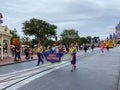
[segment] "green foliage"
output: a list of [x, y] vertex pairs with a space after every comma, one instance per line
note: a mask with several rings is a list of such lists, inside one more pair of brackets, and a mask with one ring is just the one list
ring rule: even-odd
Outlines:
[[33, 18], [28, 21], [26, 21], [23, 23], [23, 27], [22, 30], [23, 28], [22, 32], [23, 31], [25, 35], [30, 35], [31, 36], [32, 35], [36, 37], [39, 41], [37, 42], [41, 41], [43, 44], [45, 40], [48, 40], [46, 39], [52, 36], [55, 36], [56, 34], [56, 30], [54, 30], [58, 27], [57, 26], [50, 24], [45, 21]]
[[81, 37], [80, 40], [81, 44], [80, 42], [81, 45], [85, 43], [89, 43], [88, 42], [87, 38], [83, 37]]
[[65, 29], [61, 35], [63, 44], [68, 46], [72, 43], [74, 43], [79, 42], [79, 38], [80, 38], [78, 34], [78, 31], [77, 31], [73, 29]]
[[98, 41], [98, 37], [93, 37], [94, 44], [95, 43], [99, 42]]
[[30, 38], [26, 36], [23, 36], [21, 39], [21, 43], [24, 45], [28, 45], [30, 42]]
[[91, 43], [92, 37], [91, 36], [87, 36], [86, 39], [87, 39], [87, 43]]
[[[22, 38], [21, 42], [24, 44], [25, 43], [27, 43], [31, 46], [29, 47], [33, 47], [34, 45], [39, 43], [40, 41], [43, 46], [53, 45], [53, 43], [55, 43], [52, 39], [52, 37], [53, 39], [54, 37], [59, 44], [63, 44], [67, 46], [68, 46], [72, 43], [79, 43], [77, 44], [82, 45], [84, 43], [91, 43], [91, 41], [92, 39], [95, 44], [97, 41], [97, 37], [91, 38], [91, 36], [83, 37], [80, 38], [79, 34], [78, 36], [78, 31], [73, 29], [65, 29], [60, 36], [61, 36], [60, 40], [57, 40], [59, 37], [56, 37], [56, 32], [57, 26], [50, 24], [48, 22], [38, 19], [33, 18], [29, 20], [24, 22], [23, 25], [22, 32], [26, 35], [31, 36], [35, 36], [35, 38], [31, 40], [30, 39], [26, 37]], [[10, 32], [13, 33], [13, 37], [18, 37], [18, 35], [16, 33]]]
[[48, 45], [52, 46], [54, 42], [53, 40], [46, 40], [44, 44], [45, 47], [49, 46]]
[[67, 38], [74, 39], [79, 37], [78, 32], [76, 30], [72, 29], [65, 29], [62, 34], [61, 33], [62, 38]]

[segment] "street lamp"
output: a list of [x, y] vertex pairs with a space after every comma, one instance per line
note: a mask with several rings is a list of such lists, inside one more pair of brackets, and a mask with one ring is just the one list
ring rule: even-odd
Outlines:
[[17, 45], [19, 44], [19, 41], [16, 33], [17, 31], [15, 27], [13, 31], [12, 30], [14, 37], [13, 35], [12, 44], [16, 46]]
[[17, 32], [16, 28], [14, 28], [13, 32]]
[[58, 38], [56, 33], [55, 38], [55, 44], [58, 45]]
[[[15, 27], [13, 31], [12, 31], [14, 36], [12, 40], [12, 44], [16, 47], [14, 48], [15, 52], [15, 56], [14, 61], [16, 61], [16, 49], [18, 48], [19, 42], [16, 32], [17, 32], [16, 28]], [[20, 58], [20, 57], [19, 56], [19, 58]]]

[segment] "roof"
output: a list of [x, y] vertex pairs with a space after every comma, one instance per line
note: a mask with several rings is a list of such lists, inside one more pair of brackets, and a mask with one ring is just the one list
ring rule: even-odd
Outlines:
[[10, 31], [7, 26], [4, 26], [0, 25], [0, 35], [9, 36], [7, 37], [12, 37], [12, 34], [11, 36]]

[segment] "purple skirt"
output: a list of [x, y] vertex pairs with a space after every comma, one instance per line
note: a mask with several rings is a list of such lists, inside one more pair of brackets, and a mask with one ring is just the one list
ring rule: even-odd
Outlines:
[[73, 58], [71, 62], [71, 64], [75, 65], [76, 63], [76, 53], [74, 53]]

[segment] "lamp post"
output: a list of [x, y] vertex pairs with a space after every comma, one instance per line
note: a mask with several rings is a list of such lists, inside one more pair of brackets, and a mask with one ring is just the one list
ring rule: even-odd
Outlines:
[[13, 32], [17, 32], [16, 28], [14, 28]]
[[13, 31], [12, 31], [14, 36], [12, 40], [12, 43], [15, 47], [14, 51], [15, 55], [14, 61], [15, 60], [16, 62], [16, 50], [17, 46], [19, 43], [18, 37], [17, 37], [16, 33], [17, 31], [15, 27]]
[[15, 27], [13, 31], [12, 30], [14, 37], [13, 35], [12, 44], [16, 46], [17, 45], [19, 44], [17, 35], [16, 34], [17, 31]]
[[55, 44], [58, 45], [58, 37], [56, 33], [55, 38]]
[[[57, 35], [56, 33], [55, 37], [55, 41], [58, 46], [58, 42], [62, 41], [61, 40], [62, 36], [61, 35]], [[60, 43], [60, 44], [61, 44], [62, 43]]]

